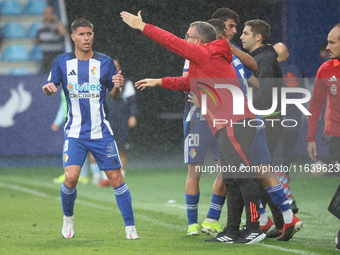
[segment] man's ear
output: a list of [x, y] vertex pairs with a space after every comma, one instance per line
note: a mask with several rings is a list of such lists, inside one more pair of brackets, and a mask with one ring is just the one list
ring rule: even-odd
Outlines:
[[262, 35], [261, 34], [257, 34], [256, 36], [255, 34], [255, 39], [257, 42], [261, 42], [262, 44]]
[[75, 36], [72, 32], [71, 37], [71, 38], [74, 42], [75, 40]]

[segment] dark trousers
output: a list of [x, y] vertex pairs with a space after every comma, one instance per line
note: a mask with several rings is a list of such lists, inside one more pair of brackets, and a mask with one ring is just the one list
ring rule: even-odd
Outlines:
[[[272, 161], [273, 160], [275, 148], [279, 140], [282, 136], [283, 132], [283, 128], [281, 124], [282, 119], [284, 118], [279, 114], [275, 115], [277, 116], [266, 117], [262, 117], [266, 125], [266, 134], [268, 150], [269, 150]], [[273, 215], [274, 221], [275, 224], [277, 228], [281, 228], [282, 229], [284, 224], [283, 217], [279, 209], [274, 203], [269, 195], [261, 183], [259, 185], [261, 200], [263, 204], [264, 207], [268, 204]], [[278, 121], [269, 121], [272, 119], [278, 119]]]
[[[258, 229], [259, 227], [258, 222], [259, 212], [258, 214], [259, 204], [259, 192], [255, 177], [253, 173], [245, 171], [246, 167], [252, 166], [252, 146], [255, 134], [255, 128], [241, 125], [235, 125], [232, 127], [227, 127], [220, 130], [216, 133], [219, 145], [220, 157], [223, 173], [223, 180], [227, 188], [227, 195], [228, 215], [227, 230], [233, 232], [238, 231], [241, 219], [243, 207], [245, 207], [246, 215], [246, 224], [247, 230]], [[232, 170], [231, 167], [235, 167]]]

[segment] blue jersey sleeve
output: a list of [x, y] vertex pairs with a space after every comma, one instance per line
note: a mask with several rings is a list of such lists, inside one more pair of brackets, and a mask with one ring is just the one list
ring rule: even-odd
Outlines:
[[110, 60], [110, 62], [108, 68], [108, 73], [106, 83], [107, 83], [106, 86], [109, 91], [111, 91], [114, 86], [114, 84], [112, 80], [112, 76], [116, 75], [117, 74], [117, 70], [115, 65], [113, 61], [114, 60]]
[[58, 86], [59, 85], [60, 85], [62, 78], [61, 72], [60, 71], [59, 58], [57, 58], [54, 62], [50, 73], [48, 78], [46, 84], [51, 82]]

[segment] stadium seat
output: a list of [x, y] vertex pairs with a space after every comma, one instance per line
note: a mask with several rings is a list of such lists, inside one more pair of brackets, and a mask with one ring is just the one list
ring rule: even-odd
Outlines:
[[29, 72], [27, 68], [23, 67], [15, 67], [17, 68], [13, 68], [9, 70], [8, 75], [29, 75]]
[[35, 45], [32, 49], [30, 53], [30, 60], [37, 61], [41, 60], [43, 56], [41, 51], [39, 45]]
[[28, 57], [28, 53], [25, 47], [21, 45], [9, 45], [4, 49], [3, 56], [3, 60], [6, 61], [28, 61], [29, 55]]
[[21, 23], [17, 22], [8, 22], [3, 26], [3, 30], [4, 38], [8, 39], [21, 38], [25, 38], [26, 36], [25, 29]]
[[33, 23], [28, 27], [27, 32], [27, 36], [28, 38], [32, 38], [32, 39], [36, 37], [37, 33], [37, 30], [39, 26], [42, 23], [38, 22], [34, 22], [36, 23]]
[[47, 5], [46, 1], [40, 0], [31, 0], [29, 1], [28, 1], [23, 12], [23, 14], [28, 15], [42, 15], [42, 14], [44, 10]]
[[6, 15], [21, 15], [22, 13], [22, 9], [21, 5], [18, 1], [14, 0], [8, 0], [6, 1], [2, 1], [0, 4], [1, 11], [1, 15], [5, 16]]

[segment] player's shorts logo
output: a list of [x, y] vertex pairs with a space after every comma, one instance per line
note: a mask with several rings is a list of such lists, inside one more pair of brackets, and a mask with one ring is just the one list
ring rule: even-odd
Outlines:
[[192, 148], [189, 153], [190, 157], [193, 158], [196, 156], [196, 152], [194, 148]]
[[96, 75], [97, 73], [97, 67], [95, 66], [93, 67], [92, 67], [91, 71], [92, 75]]
[[107, 147], [107, 158], [108, 158], [112, 157], [116, 155], [115, 145], [112, 143], [110, 143]]
[[330, 90], [331, 90], [331, 94], [333, 95], [336, 95], [337, 93], [337, 86], [334, 84], [332, 84]]
[[68, 154], [66, 152], [64, 155], [64, 161], [66, 164], [69, 158]]

